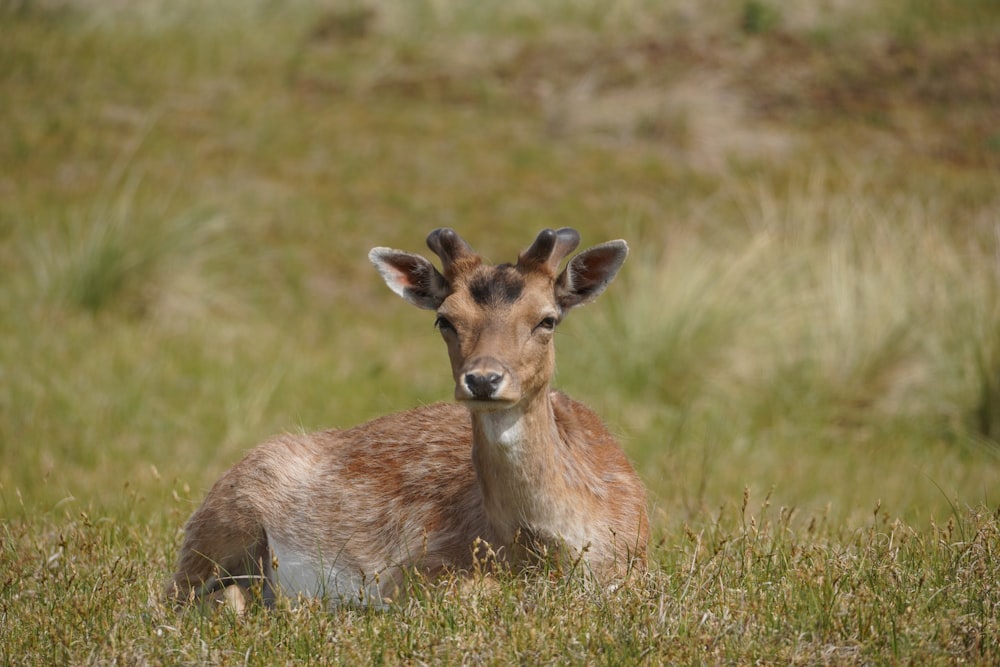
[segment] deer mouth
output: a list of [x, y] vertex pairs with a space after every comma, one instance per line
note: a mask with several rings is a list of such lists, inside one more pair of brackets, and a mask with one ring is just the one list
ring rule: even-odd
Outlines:
[[462, 404], [470, 411], [484, 413], [508, 410], [517, 405], [518, 401], [505, 398], [491, 398], [483, 399], [471, 398], [457, 398], [457, 401]]
[[468, 376], [473, 374], [466, 374], [460, 382], [456, 384], [455, 393], [455, 399], [471, 410], [486, 411], [492, 411], [508, 408], [518, 403], [521, 398], [520, 394], [513, 385], [504, 378], [473, 379]]

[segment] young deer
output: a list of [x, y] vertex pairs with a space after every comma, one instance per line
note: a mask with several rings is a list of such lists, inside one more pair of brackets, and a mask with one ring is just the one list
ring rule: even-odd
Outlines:
[[259, 446], [221, 477], [189, 520], [169, 594], [178, 602], [223, 592], [227, 598], [258, 581], [268, 602], [278, 589], [288, 595], [327, 596], [332, 604], [350, 601], [379, 605], [396, 593], [410, 570], [432, 576], [444, 570], [469, 571], [488, 551], [498, 559], [520, 563], [537, 555], [562, 556], [603, 577], [624, 575], [630, 567], [644, 568], [648, 529], [644, 488], [618, 444], [593, 411], [548, 386], [554, 371], [554, 330], [568, 310], [596, 299], [615, 276], [628, 254], [625, 241], [612, 241], [580, 253], [558, 274], [559, 264], [580, 242], [573, 229], [544, 230], [514, 264], [487, 265], [455, 231], [439, 228], [426, 241], [442, 262], [441, 273], [422, 256], [378, 247], [368, 255], [391, 289], [413, 305], [437, 311], [436, 325], [449, 348], [457, 403], [431, 405], [388, 416], [345, 430], [277, 437]]

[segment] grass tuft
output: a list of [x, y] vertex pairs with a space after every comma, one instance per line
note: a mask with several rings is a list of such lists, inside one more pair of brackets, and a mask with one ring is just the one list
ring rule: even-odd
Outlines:
[[978, 433], [996, 443], [1000, 444], [1000, 329], [996, 329], [991, 339], [987, 333], [985, 339], [979, 342], [976, 359], [978, 374], [978, 399], [975, 405], [975, 427]]
[[[184, 278], [203, 269], [213, 256], [213, 237], [222, 227], [221, 220], [198, 214], [171, 218], [167, 222], [149, 224], [126, 200], [108, 211], [96, 213], [81, 221], [62, 221], [52, 226], [52, 233], [35, 238], [27, 249], [25, 260], [33, 272], [33, 283], [28, 289], [40, 295], [53, 306], [75, 308], [94, 315], [110, 310], [116, 310], [135, 316], [150, 315], [158, 306], [170, 303], [174, 309], [184, 309], [179, 300], [185, 295], [177, 293]], [[212, 298], [209, 285], [200, 285], [205, 291], [204, 298]]]

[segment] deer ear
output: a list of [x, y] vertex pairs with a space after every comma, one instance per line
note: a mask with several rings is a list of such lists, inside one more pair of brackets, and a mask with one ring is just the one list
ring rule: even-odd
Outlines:
[[418, 255], [383, 247], [376, 247], [370, 251], [369, 258], [381, 275], [391, 290], [410, 303], [418, 307], [435, 311], [451, 292], [448, 282], [428, 260]]
[[555, 282], [555, 294], [557, 302], [564, 311], [576, 306], [591, 302], [599, 296], [615, 277], [627, 257], [628, 247], [624, 240], [616, 240], [599, 245], [580, 253], [572, 258]]

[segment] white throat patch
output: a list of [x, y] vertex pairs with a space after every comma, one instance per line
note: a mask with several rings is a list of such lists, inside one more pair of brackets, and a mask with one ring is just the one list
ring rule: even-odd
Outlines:
[[512, 452], [520, 451], [525, 437], [524, 415], [520, 412], [515, 410], [505, 410], [501, 411], [480, 413], [479, 420], [484, 436], [489, 442], [497, 444]]

